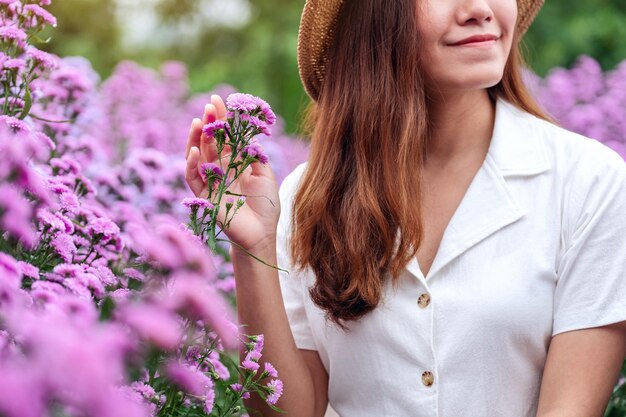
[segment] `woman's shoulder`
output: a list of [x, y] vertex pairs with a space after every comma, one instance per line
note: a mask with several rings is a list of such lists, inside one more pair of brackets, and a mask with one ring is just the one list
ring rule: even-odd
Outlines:
[[280, 185], [279, 189], [279, 193], [281, 198], [281, 203], [284, 198], [286, 200], [291, 198], [295, 193], [302, 177], [306, 169], [308, 162], [305, 161], [294, 168], [284, 179]]
[[545, 153], [551, 163], [559, 172], [573, 172], [574, 170], [583, 175], [592, 175], [596, 174], [606, 176], [616, 175], [621, 176], [626, 176], [626, 161], [613, 149], [596, 139], [588, 137], [529, 114], [528, 119], [532, 127], [533, 134], [537, 135], [544, 146]]
[[578, 230], [580, 223], [598, 216], [603, 213], [615, 213], [615, 214], [603, 216], [605, 221], [617, 227], [617, 223], [623, 222], [623, 215], [616, 214], [626, 209], [626, 162], [620, 154], [600, 141], [571, 131], [542, 119], [529, 115], [528, 119], [532, 128], [531, 132], [538, 138], [543, 147], [543, 152], [549, 162], [552, 179], [553, 190], [560, 189], [559, 195], [563, 197], [563, 209], [569, 214], [570, 230]]
[[294, 197], [301, 179], [305, 171], [308, 162], [304, 162], [300, 164], [290, 173], [284, 178], [279, 188], [279, 195], [281, 208], [281, 212], [279, 220], [279, 225], [287, 230], [290, 224], [292, 207]]

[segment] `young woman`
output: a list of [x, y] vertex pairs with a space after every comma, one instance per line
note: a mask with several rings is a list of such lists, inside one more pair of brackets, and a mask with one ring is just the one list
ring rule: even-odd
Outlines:
[[[601, 417], [626, 354], [626, 163], [614, 152], [598, 142], [561, 129], [545, 116], [523, 87], [519, 41], [540, 8], [543, 0], [306, 0], [300, 28], [298, 58], [303, 85], [314, 102], [310, 117], [312, 141], [309, 162], [298, 167], [281, 185], [280, 205], [250, 197], [227, 235], [253, 254], [291, 272], [279, 274], [236, 249], [231, 250], [236, 275], [239, 318], [247, 333], [265, 333], [264, 359], [276, 364], [286, 388], [278, 405], [293, 417], [323, 416], [329, 402], [342, 417], [420, 416], [445, 417], [554, 417], [558, 416]], [[194, 119], [187, 144], [187, 182], [197, 196], [206, 186], [198, 175], [198, 164], [216, 159], [215, 144], [200, 134], [202, 123], [225, 117], [224, 103], [215, 95], [202, 120]], [[257, 163], [237, 183], [239, 193], [279, 198], [271, 168]], [[279, 415], [253, 399], [249, 404], [269, 416]]]

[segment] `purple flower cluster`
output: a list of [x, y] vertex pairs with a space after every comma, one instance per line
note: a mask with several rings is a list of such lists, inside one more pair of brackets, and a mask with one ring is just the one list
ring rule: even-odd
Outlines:
[[[49, 1], [0, 0], [0, 42], [21, 48], [21, 56], [0, 55], [1, 76], [20, 75], [37, 66], [37, 79], [21, 79], [22, 90], [28, 89], [31, 98], [19, 94], [20, 84], [5, 91], [0, 118], [0, 260], [0, 415], [4, 417], [48, 415], [141, 416], [180, 414], [192, 410], [212, 416], [215, 401], [239, 403], [241, 396], [227, 389], [238, 372], [222, 352], [236, 349], [241, 342], [232, 310], [234, 281], [232, 265], [222, 256], [214, 254], [183, 224], [189, 210], [212, 209], [207, 199], [190, 199], [184, 179], [184, 161], [180, 141], [187, 133], [189, 120], [199, 112], [210, 95], [190, 96], [185, 67], [177, 63], [165, 63], [158, 74], [126, 61], [103, 84], [86, 60], [79, 58], [60, 59], [29, 46], [29, 34], [54, 20], [42, 9]], [[278, 130], [265, 144], [275, 143], [280, 179], [306, 157], [306, 146], [295, 142]], [[196, 385], [185, 385], [186, 372], [193, 370]], [[229, 87], [223, 87], [214, 93], [229, 93]], [[298, 157], [281, 158], [287, 151]], [[220, 415], [240, 415], [235, 406], [230, 414]]]
[[[229, 353], [241, 344], [231, 305], [234, 291], [233, 267], [225, 257], [210, 252], [200, 237], [185, 223], [191, 211], [199, 222], [217, 206], [207, 199], [190, 198], [184, 177], [183, 141], [191, 119], [201, 113], [211, 94], [191, 95], [184, 65], [168, 61], [156, 72], [126, 61], [120, 64], [109, 79], [102, 82], [86, 60], [79, 58], [60, 59], [29, 45], [30, 36], [46, 25], [54, 25], [54, 18], [44, 9], [51, 1], [0, 0], [0, 44], [6, 46], [0, 54], [0, 77], [18, 81], [3, 85], [0, 121], [0, 279], [0, 415], [6, 417], [58, 414], [70, 417], [84, 415], [105, 416], [216, 415], [216, 404], [234, 404], [229, 414], [223, 408], [219, 415], [241, 415], [241, 399], [258, 394], [274, 407], [284, 390], [274, 366], [262, 360], [263, 336], [245, 338], [246, 353], [241, 363], [232, 364]], [[626, 157], [626, 64], [604, 74], [593, 60], [584, 56], [572, 70], [556, 69], [543, 80], [528, 74], [529, 83], [545, 108], [566, 127], [602, 141]], [[235, 147], [242, 161], [267, 163], [269, 159], [279, 182], [307, 157], [308, 145], [283, 133], [282, 122], [261, 99], [220, 86], [213, 92], [227, 98], [228, 120], [207, 125], [203, 131], [226, 142], [237, 136], [241, 139]], [[227, 166], [205, 165], [200, 170], [217, 180], [230, 178]], [[245, 196], [226, 198], [225, 207], [233, 212], [245, 204]], [[24, 78], [34, 68], [35, 79]], [[267, 134], [261, 143], [253, 136]]]
[[276, 123], [276, 117], [268, 104], [263, 100], [249, 94], [244, 94], [238, 93], [228, 97], [226, 102], [227, 110], [227, 117], [236, 119], [239, 115], [240, 120], [246, 125], [249, 125], [250, 129], [254, 131], [254, 135], [262, 133], [270, 137], [271, 133], [270, 127]]
[[626, 160], [626, 60], [611, 71], [604, 73], [598, 63], [593, 58], [582, 55], [571, 69], [554, 68], [543, 80], [531, 73], [526, 73], [527, 83], [545, 110], [551, 115], [565, 128], [602, 142], [613, 149]]
[[56, 26], [56, 18], [42, 6], [50, 5], [50, 0], [37, 1], [3, 0], [0, 3], [0, 51], [0, 80], [0, 96], [2, 100], [2, 114], [21, 118], [25, 116], [32, 101], [30, 86], [31, 82], [56, 67], [58, 59], [57, 57], [39, 50], [28, 42], [31, 38], [49, 25]]
[[[263, 335], [258, 335], [254, 336], [248, 336], [249, 341], [246, 345], [246, 353], [245, 358], [241, 364], [243, 384], [239, 383], [231, 384], [230, 388], [232, 392], [240, 395], [242, 399], [246, 399], [250, 398], [250, 391], [255, 391], [264, 398], [268, 405], [274, 407], [283, 393], [283, 383], [278, 377], [278, 373], [272, 364], [268, 362], [264, 362], [264, 370], [259, 375], [258, 371], [260, 367], [259, 361], [262, 356], [262, 351], [264, 343], [264, 339]], [[263, 382], [268, 378], [272, 378], [268, 383]], [[257, 376], [256, 381], [253, 376]]]
[[[213, 209], [204, 211], [199, 219], [198, 214], [199, 205], [191, 207], [188, 225], [191, 230], [215, 252], [219, 242], [230, 242], [219, 238], [222, 232], [228, 229], [237, 212], [245, 203], [246, 196], [237, 194], [240, 198], [235, 205], [233, 197], [227, 197], [224, 203], [223, 196], [231, 194], [229, 187], [254, 163], [266, 164], [271, 160], [255, 137], [261, 133], [267, 136], [272, 136], [271, 127], [277, 122], [277, 118], [266, 101], [249, 94], [233, 93], [226, 98], [226, 119], [215, 121], [213, 117], [202, 129], [202, 134], [214, 141], [219, 165], [212, 163], [203, 163], [199, 168], [199, 173], [206, 184], [206, 193], [208, 202]], [[223, 203], [225, 210], [224, 220], [218, 220], [218, 215]], [[228, 147], [228, 154], [223, 153]]]

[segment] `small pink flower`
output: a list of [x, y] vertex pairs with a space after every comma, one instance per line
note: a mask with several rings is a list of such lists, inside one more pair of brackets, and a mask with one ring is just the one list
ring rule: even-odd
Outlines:
[[277, 402], [282, 395], [283, 391], [283, 384], [281, 380], [277, 379], [272, 379], [267, 385], [271, 392], [266, 399], [267, 403], [273, 405]]
[[268, 373], [269, 376], [273, 378], [277, 378], [278, 376], [278, 374], [276, 370], [272, 364], [268, 362], [265, 362], [265, 369], [264, 371]]
[[244, 369], [254, 372], [255, 372], [259, 369], [259, 365], [258, 363], [248, 359], [245, 359], [242, 363], [241, 367]]

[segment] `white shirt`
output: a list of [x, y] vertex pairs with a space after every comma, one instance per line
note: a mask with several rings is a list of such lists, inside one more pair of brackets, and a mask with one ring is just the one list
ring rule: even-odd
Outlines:
[[[562, 332], [611, 324], [626, 320], [626, 164], [617, 153], [601, 143], [563, 129], [523, 112], [504, 100], [498, 100], [492, 139], [485, 159], [449, 223], [427, 278], [423, 275], [415, 258], [406, 267], [394, 292], [388, 279], [382, 303], [358, 322], [351, 322], [346, 333], [324, 319], [324, 313], [311, 300], [307, 290], [316, 280], [312, 271], [280, 273], [281, 286], [290, 324], [298, 348], [317, 350], [329, 377], [329, 402], [341, 417], [421, 416], [426, 417], [523, 417], [536, 415], [542, 374], [551, 337]], [[278, 229], [278, 266], [292, 271], [288, 248], [291, 206], [298, 182], [307, 166], [304, 162], [285, 179], [280, 188], [282, 211]]]

